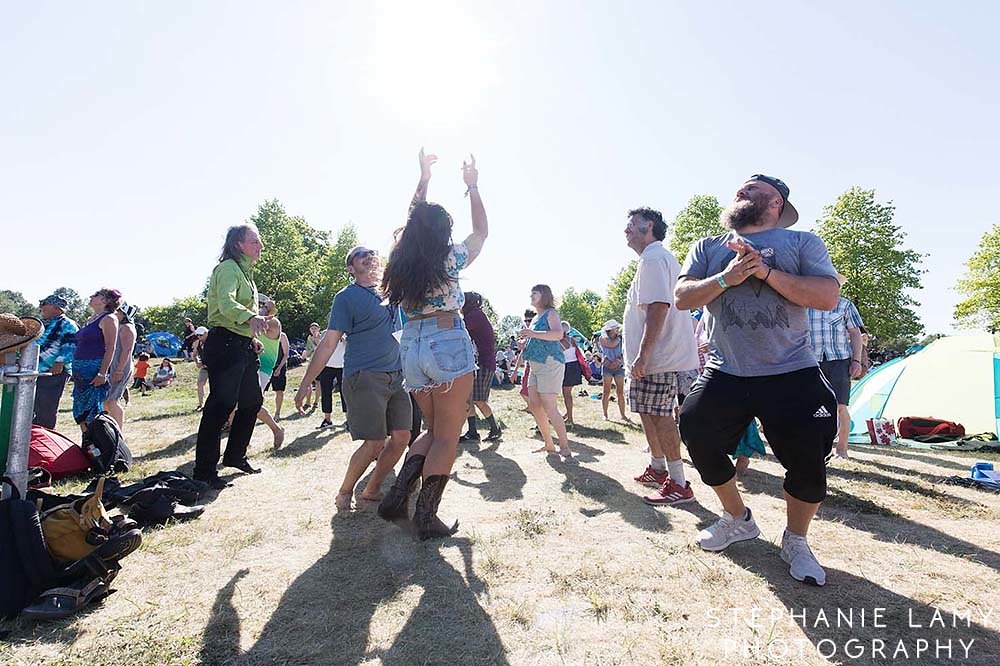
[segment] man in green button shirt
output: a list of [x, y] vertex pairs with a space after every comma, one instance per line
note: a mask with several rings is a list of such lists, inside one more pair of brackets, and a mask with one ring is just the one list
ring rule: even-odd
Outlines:
[[210, 392], [204, 407], [197, 440], [194, 477], [219, 490], [227, 485], [218, 477], [217, 466], [219, 460], [221, 432], [229, 414], [236, 408], [222, 464], [250, 473], [257, 473], [261, 470], [250, 465], [246, 453], [263, 399], [257, 376], [259, 365], [256, 336], [265, 330], [268, 320], [257, 312], [258, 294], [253, 278], [253, 267], [260, 257], [263, 245], [256, 227], [250, 223], [229, 228], [219, 261], [211, 276], [207, 297], [208, 323], [210, 330], [203, 344], [202, 361], [209, 374]]

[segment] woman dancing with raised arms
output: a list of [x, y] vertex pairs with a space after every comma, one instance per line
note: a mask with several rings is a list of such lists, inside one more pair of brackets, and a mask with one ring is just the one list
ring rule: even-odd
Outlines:
[[441, 205], [426, 202], [426, 192], [436, 155], [425, 155], [421, 148], [419, 159], [421, 175], [406, 223], [390, 254], [381, 285], [391, 305], [400, 305], [407, 316], [400, 343], [405, 388], [412, 392], [423, 414], [427, 430], [414, 441], [395, 483], [379, 507], [379, 515], [386, 520], [403, 520], [408, 516], [407, 499], [422, 475], [423, 483], [415, 508], [413, 519], [420, 540], [451, 535], [457, 530], [458, 522], [450, 527], [437, 517], [438, 507], [452, 468], [461, 429], [465, 421], [476, 368], [472, 342], [466, 330], [460, 312], [465, 299], [458, 282], [459, 272], [478, 256], [488, 233], [487, 216], [477, 188], [478, 175], [474, 157], [463, 163], [463, 177], [470, 200], [473, 231], [462, 243], [452, 244], [452, 218]]

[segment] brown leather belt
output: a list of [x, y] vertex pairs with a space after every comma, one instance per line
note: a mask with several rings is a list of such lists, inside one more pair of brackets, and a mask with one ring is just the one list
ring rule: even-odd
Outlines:
[[455, 324], [454, 319], [461, 315], [456, 311], [435, 311], [435, 312], [416, 315], [408, 318], [409, 321], [414, 321], [432, 318], [438, 318], [438, 327], [442, 329], [447, 329], [454, 328]]

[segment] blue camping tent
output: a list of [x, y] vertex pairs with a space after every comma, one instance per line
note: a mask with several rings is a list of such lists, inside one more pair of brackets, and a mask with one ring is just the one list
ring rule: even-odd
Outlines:
[[155, 355], [159, 357], [176, 357], [180, 356], [180, 350], [183, 344], [181, 339], [172, 333], [164, 331], [149, 332], [144, 336], [151, 346]]

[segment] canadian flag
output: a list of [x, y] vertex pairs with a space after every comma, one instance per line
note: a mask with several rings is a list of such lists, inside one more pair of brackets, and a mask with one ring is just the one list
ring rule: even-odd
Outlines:
[[883, 445], [887, 446], [895, 443], [897, 436], [894, 421], [887, 419], [878, 418], [876, 419], [867, 419], [867, 426], [872, 445]]

